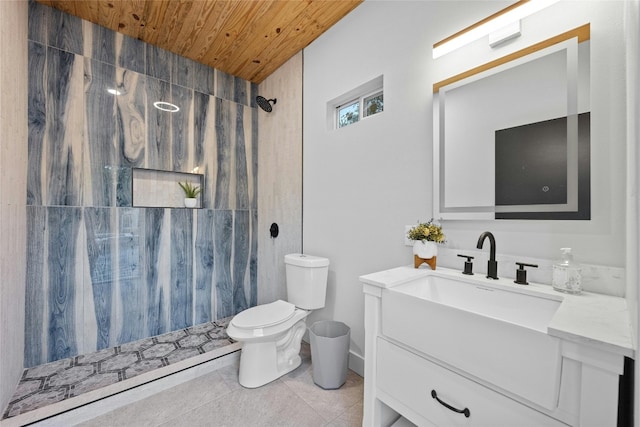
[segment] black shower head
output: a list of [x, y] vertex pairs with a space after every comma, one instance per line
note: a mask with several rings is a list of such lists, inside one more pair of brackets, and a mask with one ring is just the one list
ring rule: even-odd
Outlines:
[[272, 110], [272, 106], [271, 101], [274, 105], [275, 103], [276, 105], [277, 99], [267, 99], [261, 96], [257, 96], [256, 98], [256, 102], [260, 108], [264, 110], [266, 112], [271, 112]]

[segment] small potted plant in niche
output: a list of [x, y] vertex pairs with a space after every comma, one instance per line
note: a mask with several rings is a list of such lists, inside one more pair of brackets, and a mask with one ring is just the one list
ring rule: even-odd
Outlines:
[[[413, 250], [416, 269], [422, 262], [426, 262], [433, 269], [435, 269], [435, 261], [437, 254], [437, 243], [445, 243], [445, 236], [441, 226], [433, 222], [433, 218], [427, 222], [418, 224], [410, 229], [407, 233], [407, 239], [414, 241]], [[431, 262], [426, 261], [431, 259]]]
[[199, 186], [196, 186], [189, 182], [182, 183], [178, 182], [179, 186], [181, 187], [185, 194], [184, 205], [188, 208], [194, 208], [197, 204], [197, 197], [201, 190]]

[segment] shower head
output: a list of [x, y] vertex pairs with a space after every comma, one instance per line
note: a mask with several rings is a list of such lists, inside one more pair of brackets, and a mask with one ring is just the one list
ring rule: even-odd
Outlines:
[[271, 112], [272, 110], [272, 106], [271, 101], [274, 105], [275, 103], [276, 105], [277, 99], [267, 99], [261, 96], [257, 96], [256, 98], [256, 102], [260, 108], [264, 110], [266, 112]]

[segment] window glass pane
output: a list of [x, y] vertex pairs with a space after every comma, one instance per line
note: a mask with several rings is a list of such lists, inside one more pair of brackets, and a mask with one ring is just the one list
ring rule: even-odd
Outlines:
[[364, 117], [369, 116], [383, 111], [383, 93], [379, 92], [371, 96], [364, 98]]
[[352, 103], [338, 108], [338, 127], [343, 127], [356, 122], [359, 120], [359, 103], [360, 102], [356, 101]]

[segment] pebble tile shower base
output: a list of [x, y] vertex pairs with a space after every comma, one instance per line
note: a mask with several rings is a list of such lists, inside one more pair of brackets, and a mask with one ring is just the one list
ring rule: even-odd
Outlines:
[[25, 369], [16, 391], [4, 413], [3, 419], [12, 417], [92, 391], [189, 358], [230, 345], [234, 342], [226, 335], [226, 327], [231, 319], [230, 317], [213, 322], [210, 322], [184, 329], [102, 350]]

